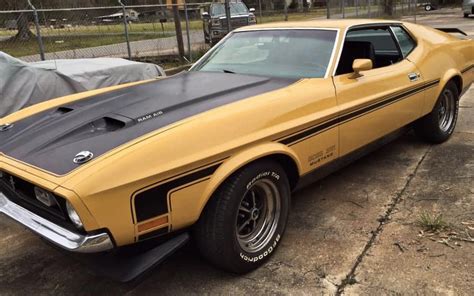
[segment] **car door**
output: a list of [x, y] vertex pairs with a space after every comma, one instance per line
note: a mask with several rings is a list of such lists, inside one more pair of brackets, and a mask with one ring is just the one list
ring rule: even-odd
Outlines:
[[[359, 27], [349, 30], [346, 35], [342, 52], [333, 79], [336, 91], [338, 105], [340, 109], [340, 156], [345, 155], [415, 120], [421, 115], [423, 103], [423, 79], [414, 64], [406, 58], [410, 51], [415, 47], [415, 43], [405, 31], [399, 34], [405, 33], [409, 39], [405, 42], [409, 45], [402, 50], [393, 29], [388, 25], [377, 25], [368, 27]], [[362, 71], [357, 78], [352, 71], [353, 59], [371, 59], [374, 67], [370, 70]]]

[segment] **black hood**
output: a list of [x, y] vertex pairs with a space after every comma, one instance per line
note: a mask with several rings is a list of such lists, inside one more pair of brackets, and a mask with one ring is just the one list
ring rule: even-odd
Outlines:
[[65, 174], [79, 166], [72, 161], [76, 154], [82, 151], [91, 151], [97, 157], [116, 147], [148, 133], [180, 120], [217, 107], [243, 99], [284, 87], [294, 82], [294, 79], [271, 78], [225, 73], [197, 72], [188, 72], [182, 74], [86, 98], [33, 115], [14, 123], [13, 127], [0, 133], [0, 151], [9, 156], [59, 175]]

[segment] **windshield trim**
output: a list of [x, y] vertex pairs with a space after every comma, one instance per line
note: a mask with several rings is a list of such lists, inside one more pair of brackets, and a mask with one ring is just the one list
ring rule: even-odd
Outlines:
[[199, 67], [202, 62], [216, 50], [218, 49], [220, 45], [233, 35], [243, 32], [268, 31], [298, 30], [313, 30], [322, 31], [320, 30], [329, 31], [336, 31], [336, 34], [331, 55], [328, 64], [325, 74], [323, 78], [308, 78], [311, 79], [328, 79], [330, 70], [333, 68], [333, 64], [335, 57], [337, 46], [339, 39], [340, 29], [336, 28], [318, 28], [310, 27], [312, 28], [304, 27], [286, 27], [284, 28], [261, 28], [255, 29], [251, 28], [247, 29], [238, 29], [229, 33], [220, 41], [212, 48], [198, 60], [192, 66], [188, 71], [192, 71], [196, 68]]

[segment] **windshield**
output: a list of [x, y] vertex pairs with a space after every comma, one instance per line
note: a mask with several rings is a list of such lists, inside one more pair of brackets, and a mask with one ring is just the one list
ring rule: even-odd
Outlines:
[[271, 30], [236, 32], [223, 42], [211, 50], [209, 54], [194, 67], [190, 71], [221, 72], [256, 75], [271, 77], [306, 78], [323, 78], [327, 71], [334, 46], [337, 33], [337, 30], [319, 30], [311, 29], [307, 30], [288, 29], [284, 30]]
[[[248, 10], [244, 3], [231, 3], [229, 4], [231, 15], [237, 15], [248, 14]], [[222, 16], [226, 14], [225, 11], [225, 5], [223, 4], [213, 4], [211, 8], [211, 15], [214, 16]]]

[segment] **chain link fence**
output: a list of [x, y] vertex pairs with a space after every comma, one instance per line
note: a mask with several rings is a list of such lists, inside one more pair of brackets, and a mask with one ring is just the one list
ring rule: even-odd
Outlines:
[[[169, 4], [135, 5], [120, 5], [108, 7], [69, 8], [53, 9], [37, 9], [27, 0], [17, 0], [25, 2], [24, 10], [0, 11], [0, 50], [28, 62], [46, 59], [64, 59], [106, 57], [118, 57], [160, 63], [163, 57], [178, 56], [180, 61], [186, 60], [190, 63], [209, 48], [204, 42], [202, 13], [209, 7], [210, 3], [193, 3]], [[394, 18], [410, 14], [416, 22], [416, 15], [423, 13], [424, 3], [418, 0], [320, 0], [304, 5], [297, 4], [302, 1], [260, 1], [251, 2], [248, 6], [256, 9], [254, 13], [259, 24], [278, 21], [291, 21], [332, 18]]]
[[[184, 5], [158, 5], [121, 6], [60, 9], [36, 9], [32, 5], [29, 9], [10, 11], [0, 11], [0, 51], [29, 62], [45, 59], [62, 59], [108, 57], [122, 57], [132, 59], [141, 59], [149, 56], [170, 55], [176, 55], [178, 44], [176, 36], [177, 27], [180, 27], [186, 51], [185, 58], [192, 59], [191, 51], [198, 50], [204, 46], [202, 29], [201, 10], [206, 4], [189, 3]], [[172, 11], [175, 6], [177, 14]]]

